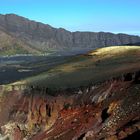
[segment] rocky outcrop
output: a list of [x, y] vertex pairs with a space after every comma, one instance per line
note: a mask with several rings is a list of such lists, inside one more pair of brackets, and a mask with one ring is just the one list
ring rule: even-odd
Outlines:
[[55, 49], [60, 50], [68, 48], [80, 48], [78, 49], [85, 48], [96, 48], [101, 47], [118, 45], [133, 44], [140, 42], [140, 37], [138, 36], [134, 36], [123, 34], [116, 34], [100, 32], [99, 33], [91, 32], [70, 32], [66, 30], [61, 28], [57, 29], [50, 26], [46, 24], [43, 24], [38, 22], [32, 21], [26, 18], [21, 17], [13, 14], [8, 14], [6, 15], [0, 15], [0, 30], [1, 30], [19, 39], [24, 42], [26, 42], [30, 48], [33, 48], [42, 51], [46, 51], [49, 49]]
[[140, 97], [139, 95], [140, 91], [140, 87], [139, 83], [140, 79], [140, 72], [138, 71], [124, 74], [116, 78], [113, 78], [97, 85], [91, 85], [86, 87], [82, 87], [78, 89], [71, 90], [67, 89], [63, 91], [57, 91], [57, 94], [54, 96], [49, 93], [46, 89], [39, 89], [39, 87], [25, 87], [24, 91], [23, 88], [13, 87], [7, 90], [1, 86], [0, 89], [1, 94], [0, 99], [0, 113], [3, 115], [0, 115], [0, 123], [1, 133], [2, 137], [7, 138], [14, 140], [46, 140], [44, 139], [53, 140], [72, 140], [103, 140], [101, 139], [110, 140], [121, 140], [134, 134], [140, 131]]

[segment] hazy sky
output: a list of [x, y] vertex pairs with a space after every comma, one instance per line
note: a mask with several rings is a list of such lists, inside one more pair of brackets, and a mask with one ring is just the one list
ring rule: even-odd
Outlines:
[[60, 27], [67, 29], [71, 31], [78, 31], [76, 30], [85, 31], [97, 31], [120, 32], [132, 34], [139, 34], [140, 36], [140, 0], [1, 0], [0, 3], [0, 13], [3, 14], [9, 13], [13, 13], [38, 21], [49, 24], [52, 26], [59, 28]]

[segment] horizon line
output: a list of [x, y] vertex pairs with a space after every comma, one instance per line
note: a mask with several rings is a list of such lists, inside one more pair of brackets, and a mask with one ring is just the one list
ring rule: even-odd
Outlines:
[[40, 23], [46, 25], [47, 25], [53, 28], [58, 29], [62, 29], [73, 33], [76, 32], [86, 32], [101, 33], [106, 33], [119, 34], [123, 34], [130, 35], [139, 36], [140, 38], [140, 33], [138, 33], [134, 31], [111, 31], [101, 30], [97, 31], [91, 30], [82, 30], [84, 29], [74, 30], [63, 27], [56, 27], [48, 23], [46, 23], [42, 21], [38, 21], [38, 20], [23, 16], [24, 15], [20, 15], [15, 13], [3, 13], [5, 14], [0, 13], [0, 15], [4, 15], [2, 16], [9, 15], [13, 15], [24, 18], [31, 21]]

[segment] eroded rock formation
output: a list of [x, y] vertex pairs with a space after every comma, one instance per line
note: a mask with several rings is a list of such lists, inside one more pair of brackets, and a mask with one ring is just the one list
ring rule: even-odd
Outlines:
[[0, 98], [0, 113], [3, 115], [0, 115], [0, 129], [1, 135], [4, 139], [8, 138], [12, 140], [78, 140], [103, 140], [101, 139], [110, 140], [121, 140], [134, 134], [140, 132], [140, 71], [136, 71], [138, 72], [123, 74], [121, 77], [113, 78], [97, 85], [90, 85], [86, 87], [82, 87], [78, 89], [70, 90], [58, 91], [52, 96], [45, 87], [43, 90], [38, 87], [23, 88], [12, 87], [6, 90], [2, 85], [0, 88], [1, 95]]

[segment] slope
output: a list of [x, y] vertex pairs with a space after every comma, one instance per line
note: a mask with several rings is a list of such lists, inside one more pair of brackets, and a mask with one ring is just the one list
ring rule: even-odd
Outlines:
[[31, 47], [26, 43], [22, 41], [21, 40], [16, 38], [1, 30], [0, 31], [0, 55], [8, 55], [23, 54], [40, 54], [41, 52]]
[[[135, 36], [124, 34], [117, 34], [101, 32], [71, 32], [66, 30], [62, 28], [57, 28], [59, 29], [50, 26], [50, 25], [38, 22], [13, 14], [8, 14], [4, 15], [0, 15], [0, 30], [4, 31], [5, 32], [9, 35], [16, 39], [21, 41], [23, 43], [18, 43], [17, 47], [13, 50], [13, 53], [19, 53], [18, 48], [24, 47], [29, 53], [31, 48], [37, 51], [39, 51], [43, 53], [55, 51], [65, 50], [78, 49], [80, 50], [85, 48], [90, 50], [93, 49], [103, 47], [111, 46], [115, 46], [129, 44], [134, 44], [140, 42], [140, 38], [139, 36]], [[6, 41], [1, 39], [0, 43], [6, 43]], [[10, 48], [12, 44], [13, 42], [11, 44], [8, 48]], [[1, 36], [3, 35], [2, 33]]]
[[109, 77], [113, 77], [121, 74], [133, 71], [140, 69], [140, 47], [134, 46], [126, 46], [124, 47], [116, 46], [114, 47], [110, 47], [98, 49], [89, 53], [85, 55], [81, 55], [73, 57], [69, 61], [65, 62], [65, 64], [60, 65], [48, 71], [43, 73], [36, 76], [30, 77], [24, 80], [14, 83], [14, 85], [28, 85], [32, 86], [47, 87], [54, 89], [61, 88], [76, 88], [80, 86], [86, 86], [90, 84], [93, 84], [98, 83], [105, 80]]

